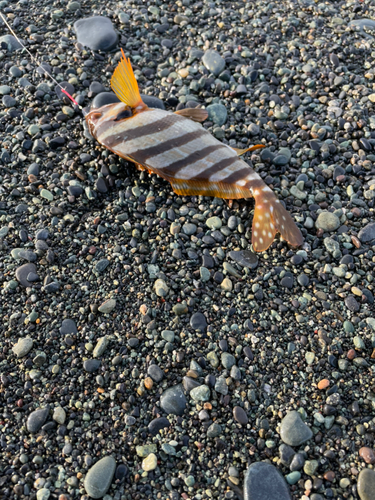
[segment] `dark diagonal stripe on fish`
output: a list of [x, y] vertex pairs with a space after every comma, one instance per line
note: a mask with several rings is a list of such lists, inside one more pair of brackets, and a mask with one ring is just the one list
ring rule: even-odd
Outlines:
[[219, 161], [214, 164], [209, 168], [207, 168], [202, 172], [196, 176], [194, 176], [194, 180], [209, 180], [211, 176], [228, 167], [238, 161], [238, 157], [235, 155], [228, 158], [225, 158]]
[[151, 147], [145, 149], [137, 152], [134, 156], [138, 162], [143, 163], [150, 159], [151, 163], [153, 157], [167, 152], [175, 148], [177, 148], [187, 144], [192, 141], [201, 137], [204, 132], [203, 130], [198, 130], [185, 134], [179, 137], [168, 139], [161, 143]]
[[[204, 148], [199, 151], [195, 151], [186, 157], [173, 163], [172, 163], [163, 169], [168, 175], [176, 176], [180, 170], [186, 167], [206, 158], [209, 154], [222, 148], [227, 148], [225, 144], [218, 143]], [[198, 177], [193, 175], [192, 180]]]
[[[147, 137], [155, 133], [160, 132], [166, 130], [171, 127], [176, 123], [182, 120], [186, 119], [172, 114], [172, 115], [166, 116], [152, 123], [129, 129], [107, 137], [103, 141], [104, 145], [110, 148], [113, 148], [122, 143], [125, 142], [143, 137], [145, 137], [145, 144], [147, 144]], [[99, 126], [98, 135], [99, 140], [100, 138], [101, 130]]]

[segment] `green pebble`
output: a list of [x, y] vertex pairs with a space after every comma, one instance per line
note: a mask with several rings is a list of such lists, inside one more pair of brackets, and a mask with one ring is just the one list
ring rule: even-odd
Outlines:
[[313, 476], [315, 473], [318, 467], [319, 463], [317, 460], [310, 460], [306, 461], [303, 469], [306, 474], [310, 476]]
[[33, 136], [39, 133], [40, 131], [39, 125], [33, 124], [29, 126], [28, 130], [28, 134], [31, 136]]
[[38, 314], [36, 311], [32, 311], [28, 317], [28, 318], [30, 322], [35, 322], [38, 318], [39, 315]]
[[347, 333], [353, 333], [354, 331], [354, 327], [352, 323], [350, 321], [346, 320], [343, 324], [344, 331]]
[[195, 478], [191, 475], [190, 474], [187, 478], [186, 476], [185, 482], [186, 486], [190, 487], [194, 486], [195, 482]]
[[40, 196], [43, 198], [47, 199], [48, 201], [52, 201], [54, 198], [53, 194], [48, 190], [46, 189], [42, 189], [40, 192]]
[[211, 229], [220, 229], [222, 226], [222, 222], [220, 218], [216, 216], [215, 216], [208, 219], [207, 218], [206, 225]]
[[294, 471], [292, 472], [286, 476], [285, 477], [289, 485], [293, 485], [297, 483], [300, 479], [301, 477], [301, 473], [298, 471]]
[[210, 280], [211, 276], [210, 272], [206, 267], [202, 266], [200, 268], [200, 275], [202, 282], [206, 282]]
[[361, 337], [359, 336], [355, 336], [353, 339], [354, 346], [358, 349], [364, 349], [365, 347], [365, 345]]

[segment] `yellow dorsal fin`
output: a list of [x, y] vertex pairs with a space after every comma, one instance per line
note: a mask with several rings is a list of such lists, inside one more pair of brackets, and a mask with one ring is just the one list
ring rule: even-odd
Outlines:
[[124, 103], [132, 108], [136, 108], [140, 106], [147, 107], [143, 102], [140, 95], [137, 81], [134, 75], [131, 65], [130, 60], [126, 58], [122, 48], [121, 51], [123, 56], [113, 74], [111, 81], [111, 88], [119, 99]]
[[236, 155], [240, 156], [248, 152], [249, 152], [262, 148], [266, 147], [263, 145], [257, 144], [259, 145], [252, 146], [248, 148], [242, 149], [237, 148], [233, 147], [231, 148], [238, 154]]

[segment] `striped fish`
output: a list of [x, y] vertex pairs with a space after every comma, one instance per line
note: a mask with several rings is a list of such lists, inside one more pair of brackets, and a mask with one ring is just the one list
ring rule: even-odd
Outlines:
[[174, 192], [180, 195], [193, 195], [214, 196], [230, 200], [244, 198], [254, 197], [255, 201], [252, 236], [252, 244], [255, 251], [264, 251], [271, 245], [277, 232], [294, 247], [303, 243], [303, 236], [290, 215], [262, 179], [239, 155], [265, 146], [257, 145], [244, 150], [237, 150], [218, 141], [199, 124], [207, 118], [207, 111], [200, 109], [186, 109], [175, 112], [148, 108], [142, 101], [136, 80], [129, 61], [123, 56], [111, 79], [112, 88], [121, 102], [109, 104], [89, 112], [86, 117], [90, 132], [101, 144], [119, 156], [135, 163], [138, 168], [156, 174], [170, 182]]

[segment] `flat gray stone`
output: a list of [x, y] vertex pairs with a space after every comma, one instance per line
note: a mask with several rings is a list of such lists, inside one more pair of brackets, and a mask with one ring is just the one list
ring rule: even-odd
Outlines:
[[225, 106], [221, 104], [215, 103], [216, 104], [212, 104], [207, 107], [208, 116], [209, 120], [219, 126], [224, 125], [227, 119], [227, 110]]
[[106, 493], [110, 487], [115, 472], [116, 466], [116, 461], [112, 456], [108, 456], [101, 459], [92, 466], [88, 472], [85, 478], [84, 485], [86, 492], [91, 498], [98, 499], [103, 497]]
[[375, 485], [375, 471], [370, 469], [364, 468], [360, 473], [358, 477], [357, 488], [358, 493], [361, 500], [374, 500], [375, 496], [374, 497]]
[[311, 430], [303, 421], [300, 415], [297, 411], [291, 411], [284, 417], [281, 423], [280, 431], [280, 435], [283, 442], [291, 446], [298, 446], [312, 438], [312, 434], [313, 435]]
[[292, 500], [286, 483], [283, 477], [276, 467], [266, 462], [258, 462], [250, 465], [246, 473], [244, 483], [244, 500]]
[[187, 402], [184, 393], [182, 385], [179, 384], [168, 389], [161, 395], [160, 400], [160, 406], [167, 414], [182, 415], [186, 407]]
[[62, 322], [60, 329], [60, 334], [65, 335], [70, 334], [74, 334], [78, 332], [76, 324], [73, 320], [69, 319], [64, 319]]
[[364, 243], [371, 242], [369, 241], [375, 240], [375, 223], [371, 223], [369, 224], [368, 224], [363, 228], [359, 231], [358, 237], [361, 242]]
[[110, 19], [102, 16], [94, 16], [84, 19], [80, 19], [74, 23], [74, 29], [77, 36], [77, 41], [83, 45], [93, 50], [98, 50], [107, 52], [115, 48], [118, 41], [118, 36], [114, 30], [113, 25]]
[[8, 51], [11, 52], [22, 49], [22, 46], [13, 35], [12, 35], [7, 34], [0, 37], [0, 48], [4, 43], [6, 46]]
[[26, 425], [28, 432], [33, 433], [34, 433], [38, 432], [43, 425], [47, 419], [49, 413], [49, 409], [47, 408], [42, 408], [44, 409], [39, 409], [32, 412], [28, 417]]
[[16, 272], [15, 274], [16, 278], [21, 285], [25, 287], [30, 287], [34, 284], [27, 280], [27, 276], [31, 273], [35, 273], [36, 275], [36, 267], [35, 265], [31, 263], [27, 263], [17, 268]]
[[225, 60], [221, 57], [219, 53], [214, 50], [210, 49], [203, 54], [202, 61], [205, 67], [215, 75], [219, 75], [223, 70], [225, 66]]
[[27, 337], [28, 338], [20, 338], [17, 343], [13, 346], [12, 350], [14, 354], [16, 354], [17, 358], [21, 358], [27, 355], [30, 350], [31, 350], [33, 345], [33, 341], [31, 338]]
[[258, 258], [256, 254], [248, 250], [245, 250], [241, 251], [230, 251], [228, 255], [232, 259], [236, 262], [243, 267], [248, 267], [246, 268], [254, 269], [257, 267], [259, 259]]
[[338, 217], [333, 213], [325, 211], [320, 213], [315, 223], [316, 228], [321, 229], [325, 231], [332, 232], [336, 230], [337, 230], [340, 225], [340, 221]]

